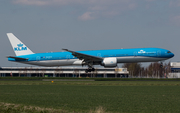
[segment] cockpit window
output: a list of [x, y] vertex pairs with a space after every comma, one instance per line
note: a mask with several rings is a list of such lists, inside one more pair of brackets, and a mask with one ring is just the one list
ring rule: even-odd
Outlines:
[[171, 51], [166, 52], [169, 53], [171, 53]]

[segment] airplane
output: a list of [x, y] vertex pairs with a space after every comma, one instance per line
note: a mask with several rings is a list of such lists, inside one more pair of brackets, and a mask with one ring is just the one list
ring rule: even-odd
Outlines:
[[61, 49], [65, 51], [61, 52], [57, 52], [43, 53], [34, 53], [12, 33], [7, 33], [7, 35], [11, 44], [16, 55], [17, 56], [7, 56], [8, 60], [9, 61], [10, 61], [27, 64], [42, 66], [60, 66], [79, 65], [83, 66], [85, 65], [89, 67], [84, 71], [87, 73], [93, 71], [95, 71], [94, 65], [99, 65], [110, 68], [117, 67], [118, 62], [119, 63], [126, 63], [147, 62], [154, 62], [163, 61], [173, 57], [175, 55], [170, 51], [165, 49], [157, 48], [142, 48], [122, 49], [101, 50], [76, 51], [74, 51], [67, 49]]

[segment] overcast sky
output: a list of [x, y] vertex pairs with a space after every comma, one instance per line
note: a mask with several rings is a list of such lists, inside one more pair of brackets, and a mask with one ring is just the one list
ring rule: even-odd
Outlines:
[[25, 66], [23, 65], [9, 62], [6, 57], [10, 55], [13, 56], [15, 55], [6, 34], [10, 32], [16, 36], [31, 49], [34, 53], [47, 52], [51, 52], [49, 51], [57, 52], [64, 48], [75, 50], [90, 50], [109, 49], [154, 47], [167, 49], [171, 51], [175, 54], [175, 57], [167, 61], [180, 61], [180, 0], [1, 0], [0, 7], [0, 67], [11, 66]]

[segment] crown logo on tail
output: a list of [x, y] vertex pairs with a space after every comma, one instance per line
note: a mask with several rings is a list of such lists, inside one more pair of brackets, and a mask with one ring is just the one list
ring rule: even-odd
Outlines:
[[24, 45], [20, 43], [21, 44], [17, 44], [18, 47], [22, 47]]

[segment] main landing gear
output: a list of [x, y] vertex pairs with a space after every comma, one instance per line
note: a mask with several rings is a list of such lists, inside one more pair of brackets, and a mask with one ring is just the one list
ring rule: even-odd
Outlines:
[[83, 62], [85, 63], [81, 66], [86, 65], [88, 66], [88, 69], [85, 70], [85, 73], [92, 72], [90, 71], [95, 71], [95, 68], [93, 66], [93, 62], [87, 62], [89, 63]]
[[87, 73], [93, 71], [95, 71], [95, 68], [89, 68], [84, 71]]

